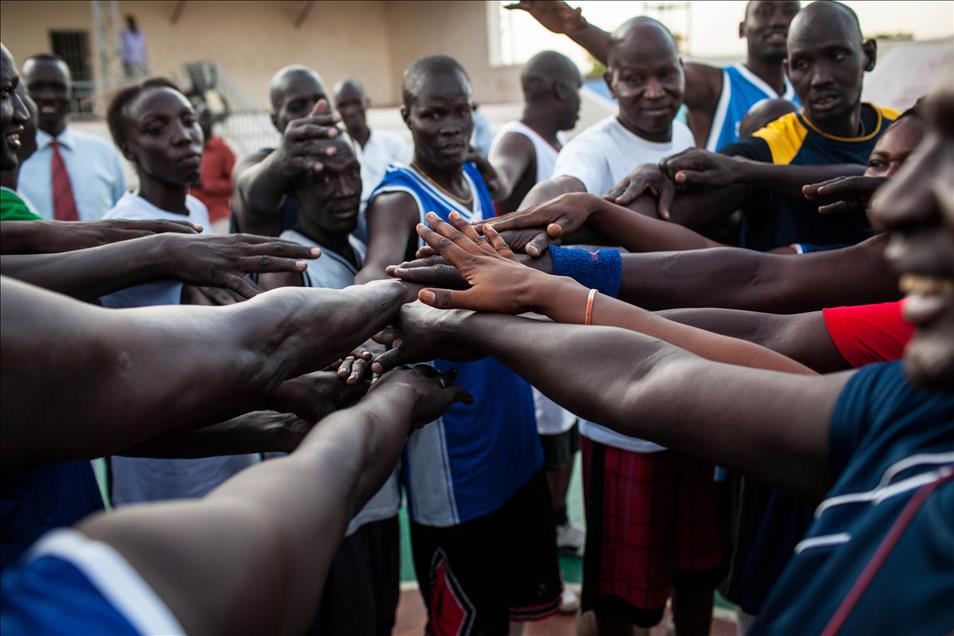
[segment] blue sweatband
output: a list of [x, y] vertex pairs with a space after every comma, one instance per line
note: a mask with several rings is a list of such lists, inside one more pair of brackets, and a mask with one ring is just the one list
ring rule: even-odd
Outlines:
[[593, 252], [585, 249], [550, 246], [549, 250], [551, 255], [553, 274], [563, 276], [569, 276], [584, 286], [597, 289], [601, 293], [614, 297], [618, 297], [621, 281], [621, 256], [618, 251], [611, 249], [603, 249]]

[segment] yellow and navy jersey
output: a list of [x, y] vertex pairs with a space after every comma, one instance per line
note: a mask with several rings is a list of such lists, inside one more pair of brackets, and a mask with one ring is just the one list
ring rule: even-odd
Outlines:
[[[779, 165], [814, 165], [854, 163], [864, 165], [881, 135], [900, 114], [895, 110], [863, 103], [861, 113], [864, 135], [856, 137], [839, 137], [823, 132], [801, 113], [789, 113], [770, 123], [752, 136], [723, 148], [721, 153]], [[755, 187], [743, 207], [744, 221], [741, 244], [752, 249], [766, 250], [795, 243], [806, 243], [820, 245], [857, 243], [871, 236], [873, 231], [864, 213], [821, 216], [816, 205], [800, 197], [782, 195]]]

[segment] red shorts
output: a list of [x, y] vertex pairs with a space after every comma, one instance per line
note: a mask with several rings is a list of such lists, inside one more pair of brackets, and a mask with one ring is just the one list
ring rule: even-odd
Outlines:
[[584, 564], [583, 610], [592, 609], [599, 614], [611, 615], [643, 627], [651, 627], [660, 621], [675, 576], [690, 574], [709, 577], [714, 585], [727, 555], [726, 533], [719, 512], [717, 485], [713, 480], [713, 465], [670, 451], [639, 453], [619, 449], [584, 438], [581, 445], [587, 525], [587, 540]]

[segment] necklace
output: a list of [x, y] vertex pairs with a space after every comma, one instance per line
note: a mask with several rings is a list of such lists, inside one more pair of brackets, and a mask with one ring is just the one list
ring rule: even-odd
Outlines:
[[467, 197], [463, 198], [456, 195], [445, 188], [428, 174], [416, 161], [411, 163], [411, 167], [424, 177], [426, 181], [427, 181], [443, 193], [450, 197], [467, 208], [472, 210], [474, 197], [472, 188]]

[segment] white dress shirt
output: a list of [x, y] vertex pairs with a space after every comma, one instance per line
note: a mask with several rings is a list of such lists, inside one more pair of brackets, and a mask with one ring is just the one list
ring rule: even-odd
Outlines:
[[[80, 220], [98, 220], [117, 203], [125, 192], [126, 186], [120, 156], [111, 143], [93, 135], [73, 130], [68, 126], [56, 139], [60, 145], [59, 149], [68, 173]], [[22, 191], [36, 208], [38, 214], [53, 220], [52, 179], [51, 168], [53, 152], [51, 144], [55, 139], [43, 131], [37, 130], [37, 151], [22, 165], [18, 179], [18, 190]]]

